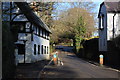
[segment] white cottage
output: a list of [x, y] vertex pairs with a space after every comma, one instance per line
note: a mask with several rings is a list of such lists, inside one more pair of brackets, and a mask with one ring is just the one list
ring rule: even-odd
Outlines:
[[98, 17], [99, 19], [99, 51], [107, 51], [107, 41], [112, 40], [110, 39], [114, 38], [120, 34], [120, 2], [103, 2], [100, 6]]
[[4, 4], [8, 4], [12, 6], [12, 7], [16, 6], [16, 8], [13, 8], [11, 12], [12, 13], [11, 18], [11, 23], [12, 27], [17, 27], [14, 29], [18, 30], [17, 39], [15, 43], [16, 45], [15, 53], [16, 57], [16, 66], [19, 63], [30, 63], [41, 60], [48, 59], [49, 59], [50, 52], [49, 49], [50, 48], [49, 43], [50, 37], [49, 35], [51, 32], [47, 25], [34, 13], [36, 12], [33, 12], [28, 4], [29, 3], [23, 2], [16, 2], [12, 3], [6, 3]]

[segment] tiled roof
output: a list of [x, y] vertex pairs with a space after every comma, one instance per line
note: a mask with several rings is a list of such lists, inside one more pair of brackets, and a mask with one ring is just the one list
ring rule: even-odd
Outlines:
[[120, 13], [120, 2], [104, 2], [107, 10], [107, 12], [116, 12]]
[[33, 12], [27, 2], [14, 2], [20, 9], [22, 12], [30, 22], [40, 27], [41, 27], [51, 33], [51, 31], [45, 23]]
[[98, 15], [99, 18], [100, 14], [101, 8], [104, 4], [106, 8], [106, 10], [109, 14], [110, 13], [120, 13], [120, 1], [118, 2], [104, 2], [100, 4], [99, 12]]

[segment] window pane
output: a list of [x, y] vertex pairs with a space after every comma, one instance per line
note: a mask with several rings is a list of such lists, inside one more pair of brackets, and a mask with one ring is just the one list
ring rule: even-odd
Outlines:
[[25, 45], [21, 44], [18, 44], [18, 54], [22, 55], [25, 54]]
[[47, 53], [48, 55], [48, 51], [49, 51], [47, 46]]
[[40, 45], [38, 45], [38, 54], [40, 54]]
[[43, 47], [45, 47], [44, 50], [44, 54], [46, 54], [46, 46]]
[[40, 29], [40, 36], [42, 36], [42, 29]]
[[39, 27], [38, 34], [40, 37], [40, 29]]
[[42, 38], [44, 35], [44, 30], [42, 30]]
[[43, 44], [41, 47], [41, 52], [43, 55]]
[[34, 44], [34, 55], [36, 55], [36, 44]]

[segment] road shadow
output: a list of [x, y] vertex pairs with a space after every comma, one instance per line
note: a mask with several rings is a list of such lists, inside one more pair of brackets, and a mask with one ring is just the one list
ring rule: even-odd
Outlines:
[[23, 63], [17, 65], [16, 71], [15, 78], [19, 79], [20, 78], [37, 78], [39, 73], [43, 68], [44, 66], [48, 64], [49, 60], [40, 60], [42, 61], [38, 61], [33, 63], [27, 63], [23, 64]]
[[78, 75], [76, 72], [69, 67], [67, 66], [62, 67], [60, 66], [54, 66], [50, 65], [50, 67], [45, 68], [44, 71], [44, 78], [76, 78]]

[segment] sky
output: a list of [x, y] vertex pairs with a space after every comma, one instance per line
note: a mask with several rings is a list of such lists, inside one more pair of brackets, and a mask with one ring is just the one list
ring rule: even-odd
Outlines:
[[[66, 2], [62, 2], [64, 3], [59, 3], [54, 6], [57, 6], [57, 11], [59, 12], [64, 11], [64, 8], [66, 10], [70, 8], [70, 5]], [[99, 12], [99, 8], [100, 4], [105, 0], [92, 0], [96, 5], [95, 12], [98, 13]], [[91, 0], [89, 0], [89, 1], [90, 1]]]

